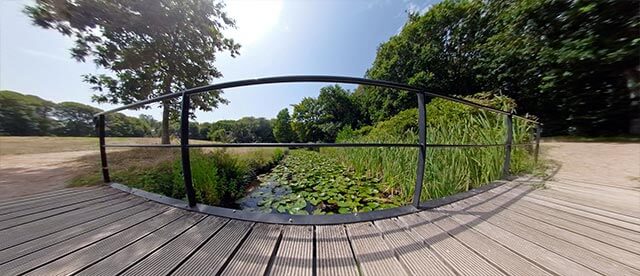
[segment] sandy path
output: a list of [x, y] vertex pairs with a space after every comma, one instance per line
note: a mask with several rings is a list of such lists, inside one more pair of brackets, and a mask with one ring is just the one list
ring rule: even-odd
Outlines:
[[32, 154], [10, 155], [0, 156], [0, 199], [9, 198], [64, 188], [66, 185], [66, 181], [70, 179], [71, 172], [79, 165], [75, 160], [80, 157], [91, 154], [97, 154], [97, 151], [76, 151], [72, 152], [67, 152]]
[[556, 142], [543, 144], [543, 151], [546, 158], [551, 159], [559, 163], [561, 167], [552, 179], [568, 182], [578, 182], [591, 183], [601, 185], [636, 189], [640, 189], [640, 143], [568, 143]]

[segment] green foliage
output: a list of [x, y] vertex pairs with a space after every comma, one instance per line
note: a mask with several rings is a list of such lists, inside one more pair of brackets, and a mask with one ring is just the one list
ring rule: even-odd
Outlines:
[[267, 142], [276, 142], [270, 121], [264, 118], [244, 117], [238, 120], [222, 120], [212, 123], [210, 127], [208, 136], [211, 140], [215, 141], [231, 143], [231, 142], [238, 143]]
[[290, 190], [285, 195], [264, 194], [260, 195], [263, 199], [259, 204], [264, 211], [275, 211], [280, 213], [301, 214], [307, 214], [311, 211], [315, 214], [322, 214], [363, 212], [394, 207], [399, 204], [394, 198], [379, 189], [379, 179], [371, 178], [347, 169], [333, 158], [314, 151], [302, 150], [292, 150], [283, 161], [268, 174], [260, 176], [260, 180], [266, 185], [270, 185], [275, 182], [276, 187], [283, 187]]
[[276, 141], [281, 143], [294, 142], [296, 141], [296, 135], [291, 126], [291, 118], [287, 108], [280, 110], [277, 116], [273, 125], [273, 133]]
[[[411, 14], [401, 32], [379, 47], [376, 58], [366, 77], [399, 82], [422, 87], [427, 91], [444, 94], [470, 95], [482, 91], [510, 96], [520, 104], [520, 111], [539, 115], [547, 134], [582, 134], [587, 135], [623, 133], [629, 131], [629, 122], [640, 110], [631, 102], [640, 95], [640, 77], [638, 53], [640, 49], [639, 29], [640, 25], [640, 5], [632, 1], [600, 0], [596, 1], [545, 0], [507, 1], [447, 0], [435, 5], [424, 15]], [[392, 91], [386, 89], [360, 86], [353, 95], [367, 116], [373, 122], [385, 120], [403, 110], [415, 107], [415, 96], [411, 93]]]
[[[429, 148], [427, 152], [425, 180], [423, 187], [422, 200], [436, 198], [468, 190], [490, 182], [501, 177], [504, 154], [504, 147], [488, 147], [484, 148]], [[434, 99], [427, 106], [427, 144], [504, 144], [505, 134], [504, 116], [480, 110], [476, 108], [440, 99]], [[348, 169], [360, 175], [381, 180], [380, 188], [384, 193], [396, 195], [402, 202], [407, 203], [412, 199], [415, 181], [417, 158], [417, 150], [408, 148], [355, 148], [353, 149], [322, 149], [322, 153], [338, 160]], [[377, 142], [400, 143], [417, 143], [417, 109], [408, 109], [385, 121], [380, 122], [372, 128], [365, 131], [342, 130], [338, 142]], [[516, 174], [530, 172], [533, 167], [530, 149], [519, 147], [513, 147], [511, 173]], [[516, 107], [510, 98], [480, 94], [466, 99], [494, 107], [510, 109]], [[516, 119], [514, 125], [514, 143], [530, 143], [533, 125]]]
[[[209, 84], [211, 80], [223, 76], [214, 65], [216, 52], [229, 51], [232, 57], [238, 54], [239, 45], [232, 40], [224, 37], [222, 30], [228, 27], [236, 27], [234, 22], [223, 10], [225, 4], [202, 0], [176, 1], [162, 0], [120, 0], [110, 1], [71, 0], [67, 1], [39, 1], [25, 8], [25, 13], [32, 18], [33, 23], [44, 28], [58, 30], [62, 35], [71, 36], [76, 40], [71, 50], [73, 58], [83, 62], [90, 57], [97, 66], [110, 70], [113, 74], [85, 75], [83, 80], [92, 85], [97, 94], [93, 98], [96, 102], [118, 104], [126, 104], [155, 97], [185, 89]], [[220, 97], [221, 91], [208, 91], [201, 94], [191, 96], [192, 108], [208, 111], [227, 101]], [[168, 121], [171, 115], [175, 116], [178, 104], [175, 100], [162, 101], [162, 106], [166, 110], [163, 115], [163, 143], [169, 143]]]
[[[63, 136], [96, 136], [93, 114], [103, 111], [91, 106], [75, 102], [68, 102], [56, 103], [44, 100], [36, 96], [26, 95], [11, 91], [0, 91], [0, 129], [0, 135], [27, 136], [46, 136], [50, 135]], [[138, 118], [130, 117], [120, 113], [106, 115], [106, 131], [108, 136], [119, 137], [153, 137], [159, 135], [159, 123], [148, 115], [142, 115]]]
[[13, 91], [3, 90], [0, 93], [0, 135], [14, 135], [18, 136], [47, 135], [56, 126], [56, 122], [52, 117], [53, 108], [55, 107], [55, 103], [44, 100], [36, 96], [30, 95], [24, 95]]
[[320, 94], [317, 99], [306, 97], [299, 103], [293, 105], [294, 109], [292, 119], [293, 130], [295, 131], [299, 141], [304, 142], [313, 142], [320, 141], [329, 142], [334, 141], [339, 131], [346, 126], [354, 128], [359, 126], [361, 114], [358, 106], [354, 100], [352, 94], [338, 85], [321, 87]]
[[102, 110], [90, 106], [74, 102], [63, 102], [58, 104], [57, 104], [53, 115], [58, 119], [59, 126], [54, 131], [55, 134], [61, 136], [95, 136], [95, 126], [93, 122], [93, 115], [101, 111]]

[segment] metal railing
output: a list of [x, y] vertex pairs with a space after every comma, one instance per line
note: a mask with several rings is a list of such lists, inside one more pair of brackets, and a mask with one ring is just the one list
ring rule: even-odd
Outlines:
[[[541, 126], [539, 122], [520, 116], [515, 115], [512, 111], [505, 111], [466, 100], [449, 96], [426, 92], [419, 88], [398, 83], [360, 78], [332, 76], [281, 76], [228, 82], [198, 87], [142, 101], [99, 113], [95, 115], [97, 132], [99, 139], [103, 180], [107, 183], [111, 182], [109, 172], [106, 148], [111, 147], [130, 147], [181, 148], [181, 157], [185, 190], [189, 207], [195, 207], [197, 203], [192, 181], [189, 148], [265, 147], [397, 147], [414, 147], [419, 148], [415, 184], [412, 205], [417, 208], [419, 207], [425, 169], [426, 148], [451, 147], [505, 147], [505, 154], [502, 172], [504, 179], [509, 173], [512, 147], [525, 145], [534, 146], [534, 157], [536, 163], [538, 159]], [[205, 144], [189, 144], [189, 127], [190, 95], [216, 90], [264, 84], [285, 83], [292, 83], [294, 82], [313, 82], [340, 83], [366, 85], [403, 90], [415, 93], [417, 97], [418, 109], [419, 140], [417, 144], [413, 143], [227, 143]], [[506, 142], [501, 144], [427, 144], [426, 137], [426, 111], [425, 96], [440, 98], [485, 110], [505, 116], [506, 132]], [[180, 145], [146, 144], [105, 144], [105, 115], [127, 109], [139, 107], [147, 104], [182, 97], [181, 105], [182, 107], [180, 121]], [[536, 124], [535, 143], [513, 144], [513, 118], [517, 118]]]

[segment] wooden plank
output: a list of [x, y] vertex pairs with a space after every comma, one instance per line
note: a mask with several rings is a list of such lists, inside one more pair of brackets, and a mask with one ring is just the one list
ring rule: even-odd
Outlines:
[[139, 224], [168, 210], [167, 206], [159, 209], [155, 203], [155, 208], [149, 209], [135, 215], [100, 228], [85, 233], [57, 244], [18, 258], [4, 264], [0, 265], [0, 270], [5, 275], [16, 275], [24, 273], [32, 269], [83, 248]]
[[267, 269], [268, 264], [276, 247], [281, 231], [281, 226], [270, 224], [256, 224], [247, 238], [240, 246], [239, 250], [232, 257], [226, 268], [222, 271], [221, 275], [263, 275]]
[[[576, 203], [570, 201], [571, 199], [567, 197], [562, 197], [561, 199], [555, 198], [559, 196], [556, 196], [550, 193], [545, 193], [545, 191], [540, 191], [537, 193], [531, 194], [530, 197], [545, 201], [588, 212], [611, 218], [632, 224], [636, 225], [636, 228], [640, 223], [640, 218], [633, 217], [615, 212], [605, 210], [598, 208]], [[633, 203], [632, 201], [627, 203]]]
[[134, 215], [147, 209], [151, 206], [145, 204], [131, 205], [127, 201], [119, 204], [102, 209], [95, 213], [96, 217], [90, 218], [87, 222], [83, 222], [70, 228], [59, 230], [43, 236], [36, 233], [35, 238], [32, 237], [30, 232], [21, 237], [17, 242], [24, 242], [5, 250], [0, 251], [0, 264], [4, 263], [42, 249], [56, 244], [111, 223]]
[[6, 214], [14, 212], [37, 207], [53, 205], [62, 203], [66, 202], [68, 198], [72, 197], [85, 196], [99, 196], [106, 192], [113, 192], [113, 189], [109, 188], [101, 187], [103, 188], [98, 188], [71, 193], [31, 200], [27, 200], [20, 202], [10, 204], [0, 207], [0, 214]]
[[13, 212], [5, 214], [0, 215], [0, 222], [8, 221], [12, 219], [40, 213], [51, 210], [58, 209], [74, 205], [76, 205], [99, 198], [103, 198], [108, 196], [117, 195], [123, 196], [127, 194], [119, 192], [115, 191], [102, 193], [99, 195], [89, 196], [85, 195], [81, 195], [74, 197], [65, 198], [62, 200], [54, 202], [54, 203], [32, 208], [28, 208], [17, 210]]
[[317, 275], [322, 276], [358, 275], [357, 265], [353, 254], [343, 225], [329, 225], [327, 226], [316, 226], [316, 253]]
[[537, 193], [537, 194], [546, 196], [564, 201], [595, 208], [606, 211], [634, 218], [639, 220], [640, 214], [640, 202], [638, 199], [640, 195], [635, 195], [636, 193], [627, 192], [627, 194], [617, 194], [610, 192], [606, 192], [595, 190], [581, 189], [555, 184], [546, 186], [551, 188]]
[[547, 270], [551, 271], [558, 275], [565, 275], [569, 274], [576, 275], [593, 275], [597, 273], [564, 257], [536, 244], [522, 238], [510, 232], [489, 223], [477, 217], [458, 211], [460, 207], [453, 207], [459, 204], [452, 204], [452, 206], [445, 206], [432, 212], [442, 212], [461, 224], [467, 226], [500, 244], [514, 252], [543, 267]]
[[[462, 243], [508, 274], [513, 275], [553, 275], [548, 272], [535, 265], [535, 264], [504, 247], [485, 236], [455, 221], [449, 217], [445, 217], [434, 222], [439, 228], [447, 232]], [[433, 213], [424, 212], [425, 216], [433, 215]]]
[[[526, 202], [530, 202], [537, 205], [542, 206], [549, 208], [552, 208], [590, 219], [596, 221], [604, 223], [625, 229], [636, 233], [640, 232], [640, 226], [630, 223], [613, 218], [605, 216], [590, 212], [584, 210], [566, 206], [561, 204], [556, 203], [535, 197], [535, 192], [528, 195], [531, 195], [529, 196], [521, 198]], [[512, 190], [513, 193], [520, 192], [532, 188], [526, 184], [525, 186], [518, 187]], [[505, 187], [500, 187], [496, 188], [496, 192], [500, 192], [502, 190], [507, 188]]]
[[590, 212], [580, 209], [570, 207], [545, 200], [534, 197], [527, 197], [522, 199], [536, 204], [549, 207], [589, 218], [590, 219], [605, 223], [622, 228], [635, 232], [640, 232], [640, 226], [630, 223], [606, 216], [601, 215]]
[[235, 220], [231, 220], [225, 226], [190, 257], [176, 270], [171, 275], [216, 275], [224, 265], [228, 259], [252, 228], [253, 223]]
[[132, 244], [130, 244], [113, 254], [93, 264], [86, 264], [87, 268], [74, 275], [104, 276], [113, 275], [117, 275], [131, 265], [144, 258], [149, 254], [162, 246], [166, 243], [177, 237], [185, 231], [201, 221], [204, 217], [204, 215], [192, 213], [182, 217], [164, 226]]
[[0, 208], [7, 205], [16, 204], [28, 201], [34, 201], [45, 198], [49, 198], [62, 195], [67, 194], [77, 193], [87, 189], [95, 189], [99, 187], [85, 187], [81, 188], [72, 188], [56, 190], [37, 193], [32, 194], [28, 195], [20, 196], [14, 198], [0, 199]]
[[372, 223], [367, 222], [365, 223], [347, 224], [346, 226], [348, 237], [351, 243], [355, 257], [360, 266], [363, 275], [409, 275], [395, 256], [393, 250], [387, 247], [385, 241], [380, 233]]
[[[129, 200], [129, 198], [123, 197], [109, 198], [98, 199], [80, 204], [59, 209], [53, 210], [45, 216], [36, 214], [14, 219], [3, 223], [7, 223], [6, 228], [0, 231], [0, 248], [4, 249], [12, 244], [17, 244], [15, 237], [23, 235], [27, 232], [29, 237], [36, 234], [50, 233], [66, 227], [75, 224], [80, 215], [95, 211], [105, 207]], [[42, 225], [50, 225], [51, 227], [42, 228]]]
[[409, 229], [412, 236], [417, 242], [424, 243], [429, 246], [449, 264], [457, 272], [462, 275], [505, 275], [494, 266], [486, 261], [474, 252], [429, 221], [429, 219], [418, 214], [399, 216], [399, 220]]
[[[567, 240], [576, 240], [580, 241], [586, 239], [587, 241], [592, 240], [597, 243], [605, 243], [604, 247], [596, 246], [600, 249], [610, 252], [619, 250], [618, 248], [640, 255], [640, 243], [632, 241], [612, 235], [606, 232], [604, 232], [578, 224], [563, 219], [533, 211], [529, 209], [514, 204], [508, 206], [501, 214], [505, 215], [516, 220], [527, 219], [532, 219], [535, 223], [531, 226], [541, 226], [548, 225], [552, 227], [557, 231], [566, 232]], [[491, 204], [501, 204], [502, 197], [491, 200]], [[609, 249], [611, 246], [615, 246], [615, 249]], [[477, 199], [482, 201], [482, 198]]]
[[636, 243], [640, 243], [640, 233], [597, 221], [560, 210], [531, 203], [523, 200], [513, 205], [522, 209], [527, 210], [531, 213], [536, 213], [546, 218], [550, 218], [553, 221], [559, 220], [576, 225], [580, 225], [612, 235], [615, 235], [616, 237], [625, 239]]
[[194, 253], [211, 237], [230, 220], [209, 216], [185, 232], [175, 239], [160, 248], [133, 266], [122, 273], [121, 275], [146, 275], [150, 276], [161, 275], [167, 275], [177, 267], [185, 260]]
[[441, 262], [436, 253], [425, 244], [420, 242], [416, 242], [400, 225], [397, 218], [381, 220], [373, 222], [380, 230], [389, 247], [394, 250], [400, 260], [412, 275], [456, 275], [442, 260]]
[[[499, 214], [500, 210], [489, 203], [485, 202], [466, 211], [468, 213], [474, 212], [482, 213], [481, 218], [486, 221], [510, 232], [515, 234], [520, 237], [565, 257], [573, 261], [600, 273], [607, 275], [634, 275], [640, 272], [634, 269], [588, 250], [542, 232], [538, 231], [531, 227], [534, 222], [530, 222], [525, 225], [505, 218]], [[470, 204], [466, 202], [464, 204]]]
[[313, 226], [283, 226], [282, 237], [281, 242], [274, 260], [273, 268], [269, 273], [269, 275], [313, 275], [314, 255], [314, 231]]
[[29, 272], [29, 275], [65, 275], [77, 273], [81, 269], [89, 264], [99, 261], [107, 257], [121, 249], [135, 242], [149, 234], [171, 223], [185, 214], [183, 211], [172, 208], [165, 212], [149, 220], [134, 226], [121, 232], [111, 235], [106, 238], [66, 255]]

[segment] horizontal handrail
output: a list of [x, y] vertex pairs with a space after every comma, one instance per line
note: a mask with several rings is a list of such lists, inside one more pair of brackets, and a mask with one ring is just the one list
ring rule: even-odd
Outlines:
[[[131, 148], [181, 148], [182, 171], [186, 194], [190, 208], [197, 208], [196, 193], [192, 183], [189, 148], [234, 148], [295, 147], [302, 148], [339, 147], [343, 148], [352, 147], [394, 147], [415, 148], [419, 149], [417, 162], [416, 183], [414, 187], [413, 204], [415, 208], [419, 207], [426, 160], [426, 148], [468, 148], [491, 147], [505, 147], [505, 157], [503, 167], [503, 178], [509, 174], [511, 150], [513, 146], [535, 146], [536, 162], [539, 149], [541, 123], [525, 117], [515, 115], [513, 111], [505, 111], [464, 99], [425, 91], [421, 88], [393, 82], [350, 77], [330, 76], [311, 76], [285, 76], [261, 78], [226, 82], [193, 88], [174, 93], [167, 94], [151, 99], [136, 102], [96, 114], [96, 125], [99, 139], [103, 178], [106, 183], [110, 182], [106, 152], [106, 148], [110, 147]], [[416, 93], [418, 106], [418, 143], [388, 143], [378, 142], [356, 143], [225, 143], [203, 144], [189, 144], [190, 95], [231, 88], [265, 84], [286, 83], [292, 83], [296, 82], [328, 82], [367, 85], [404, 90]], [[505, 115], [506, 137], [505, 143], [487, 144], [431, 144], [427, 142], [426, 123], [426, 107], [425, 100], [426, 96], [436, 97], [496, 113]], [[180, 138], [180, 144], [105, 144], [105, 115], [127, 109], [139, 107], [151, 103], [178, 98], [181, 97]], [[513, 118], [517, 118], [536, 124], [535, 143], [513, 143]], [[326, 221], [332, 221], [329, 217]], [[382, 210], [381, 214], [387, 212]]]
[[[329, 82], [368, 85], [397, 89], [419, 93], [434, 97], [441, 98], [482, 109], [505, 115], [511, 114], [510, 112], [501, 110], [460, 98], [430, 92], [426, 92], [420, 88], [390, 81], [374, 80], [362, 78], [333, 76], [311, 75], [300, 75], [298, 76], [283, 76], [259, 78], [226, 82], [202, 86], [184, 90], [182, 91], [163, 95], [155, 98], [140, 101], [95, 114], [95, 117], [141, 106], [152, 103], [175, 98], [185, 95], [191, 95], [216, 90], [239, 87], [267, 84], [302, 82]], [[512, 115], [515, 117], [532, 122], [539, 123], [536, 121], [522, 116]]]
[[[234, 148], [243, 147], [298, 147], [302, 148], [321, 147], [421, 147], [420, 144], [390, 143], [218, 143], [214, 144], [190, 144], [186, 147], [193, 148], [221, 148], [236, 147]], [[181, 147], [181, 145], [145, 144], [106, 144], [105, 147]]]
[[[413, 147], [418, 148], [422, 146], [418, 144], [391, 143], [220, 143], [216, 144], [192, 144], [186, 145], [190, 148], [226, 148], [259, 147], [297, 147], [301, 148], [324, 147]], [[116, 147], [139, 148], [179, 148], [182, 146], [178, 144], [105, 144], [104, 147]], [[426, 144], [425, 147], [430, 148], [468, 147], [493, 147], [506, 146], [507, 144], [504, 143], [500, 144]], [[535, 145], [535, 143], [520, 143], [511, 145], [515, 146]]]

